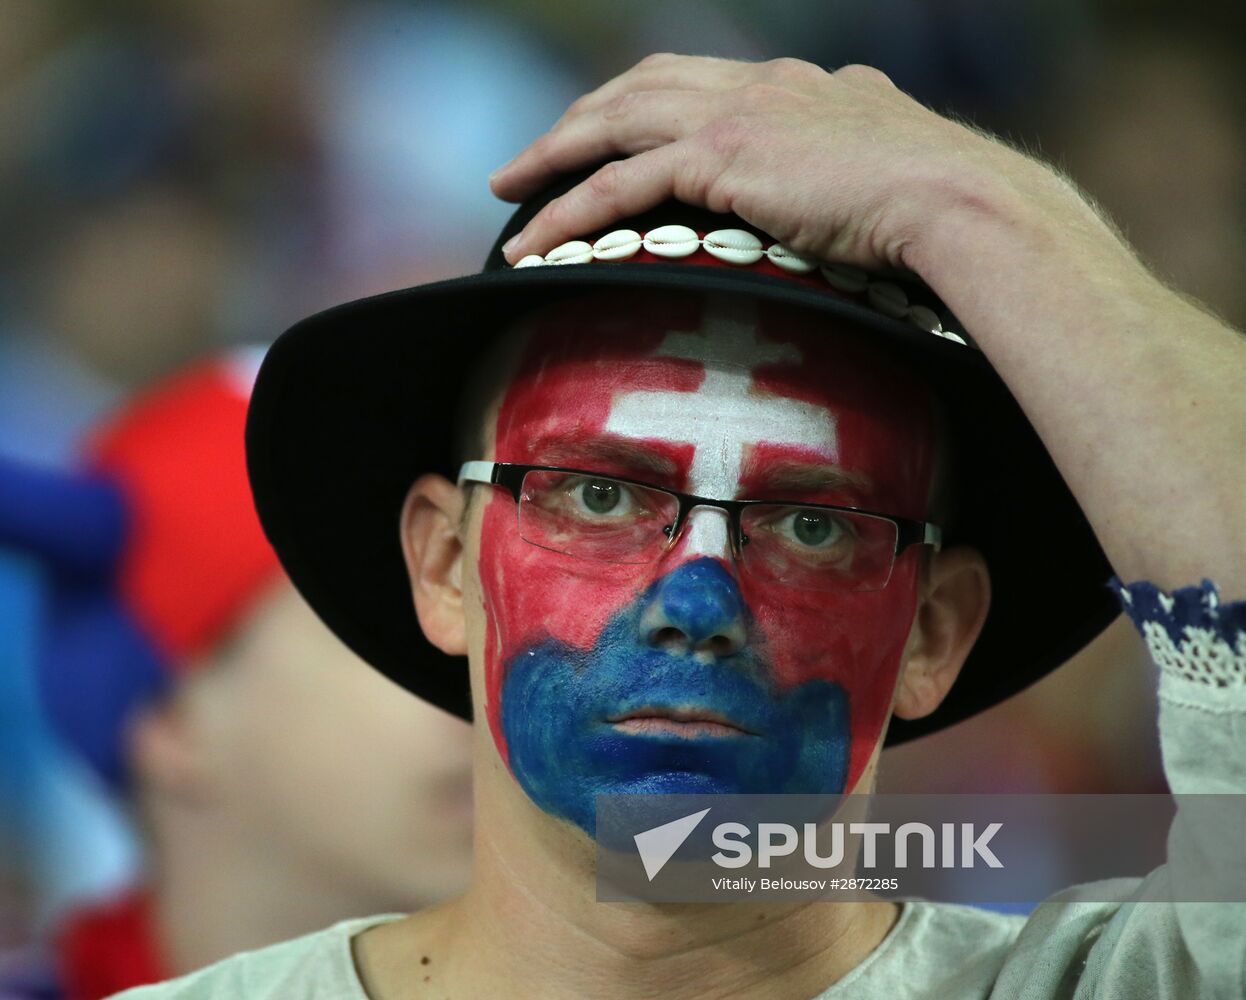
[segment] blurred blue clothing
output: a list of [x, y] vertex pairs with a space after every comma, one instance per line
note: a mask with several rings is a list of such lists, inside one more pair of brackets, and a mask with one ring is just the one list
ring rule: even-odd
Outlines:
[[132, 880], [139, 864], [135, 840], [120, 812], [93, 777], [56, 742], [39, 705], [35, 684], [35, 648], [46, 610], [46, 587], [38, 569], [30, 562], [0, 549], [0, 843], [9, 848], [4, 855], [31, 889], [33, 901], [28, 919], [32, 931], [46, 925], [77, 899], [109, 893]]

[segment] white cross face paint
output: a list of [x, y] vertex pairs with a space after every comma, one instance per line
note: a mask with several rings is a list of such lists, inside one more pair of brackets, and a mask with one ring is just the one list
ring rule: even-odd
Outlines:
[[[625, 393], [615, 398], [604, 428], [607, 432], [639, 440], [688, 444], [693, 448], [687, 488], [690, 493], [714, 499], [733, 499], [740, 490], [748, 448], [764, 441], [814, 452], [830, 463], [838, 462], [835, 416], [826, 407], [758, 390], [753, 376], [756, 369], [767, 364], [800, 365], [804, 359], [798, 346], [760, 339], [751, 308], [717, 299], [708, 303], [699, 332], [670, 330], [653, 356], [691, 360], [703, 366], [703, 380], [695, 392], [650, 390]], [[725, 511], [700, 507], [690, 514], [681, 543], [686, 556], [728, 557], [730, 548]]]

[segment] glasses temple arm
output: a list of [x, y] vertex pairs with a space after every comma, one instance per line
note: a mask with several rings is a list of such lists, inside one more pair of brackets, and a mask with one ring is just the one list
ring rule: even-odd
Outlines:
[[457, 485], [461, 485], [465, 482], [491, 483], [495, 482], [496, 463], [485, 461], [468, 461], [463, 463], [458, 472]]

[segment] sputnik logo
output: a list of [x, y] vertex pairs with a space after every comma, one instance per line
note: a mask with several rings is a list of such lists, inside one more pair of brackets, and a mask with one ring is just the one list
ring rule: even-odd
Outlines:
[[653, 880], [709, 812], [710, 807], [634, 835], [634, 839], [649, 881]]

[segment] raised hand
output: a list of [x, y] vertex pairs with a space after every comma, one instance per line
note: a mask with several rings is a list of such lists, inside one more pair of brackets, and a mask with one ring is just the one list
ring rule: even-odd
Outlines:
[[511, 262], [606, 227], [672, 197], [716, 211], [733, 212], [803, 254], [871, 266], [915, 266], [910, 250], [954, 200], [983, 196], [983, 187], [1007, 188], [1010, 177], [1038, 174], [1042, 168], [1014, 151], [930, 111], [894, 87], [881, 71], [853, 64], [831, 73], [793, 58], [760, 63], [662, 54], [654, 55], [575, 102], [549, 132], [541, 136], [491, 178], [494, 193], [507, 200], [521, 201], [563, 173], [611, 160], [582, 183], [544, 208], [506, 252]]

